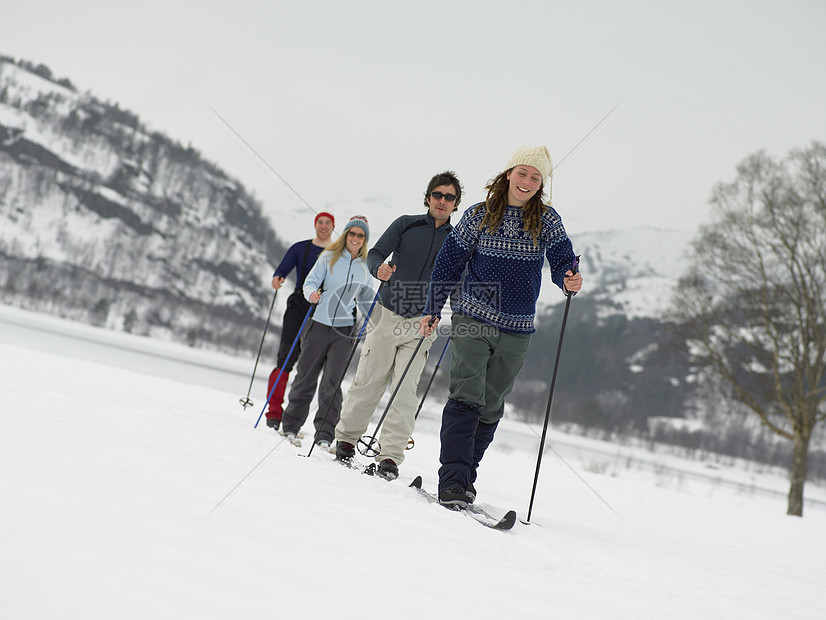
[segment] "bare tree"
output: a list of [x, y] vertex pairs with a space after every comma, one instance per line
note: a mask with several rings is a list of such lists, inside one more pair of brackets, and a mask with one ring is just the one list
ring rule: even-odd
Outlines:
[[681, 280], [675, 298], [675, 317], [685, 328], [698, 364], [705, 366], [729, 388], [729, 392], [778, 436], [793, 442], [787, 514], [802, 516], [804, 486], [807, 475], [809, 446], [814, 427], [826, 417], [826, 177], [826, 144], [815, 142], [806, 148], [793, 151], [781, 162], [759, 151], [739, 164], [735, 181], [714, 188], [712, 221], [701, 228], [691, 250], [691, 268]]

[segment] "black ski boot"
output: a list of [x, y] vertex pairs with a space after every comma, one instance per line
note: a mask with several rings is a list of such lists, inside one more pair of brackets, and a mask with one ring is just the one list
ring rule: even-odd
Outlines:
[[336, 460], [348, 463], [351, 461], [355, 454], [355, 446], [349, 442], [337, 441], [335, 450]]
[[468, 504], [472, 501], [466, 491], [458, 488], [445, 488], [439, 490], [438, 497], [440, 505], [453, 509], [466, 508]]
[[392, 459], [383, 459], [378, 465], [375, 473], [389, 481], [395, 480], [399, 474], [398, 466], [396, 464]]

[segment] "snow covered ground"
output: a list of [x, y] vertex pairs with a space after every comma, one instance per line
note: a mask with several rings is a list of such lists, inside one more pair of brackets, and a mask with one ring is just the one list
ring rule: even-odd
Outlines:
[[[551, 432], [530, 524], [505, 533], [486, 529], [465, 516], [427, 503], [406, 486], [417, 473], [432, 490], [436, 484], [439, 401], [431, 398], [397, 482], [389, 483], [341, 467], [317, 449], [310, 458], [255, 421], [263, 404], [261, 381], [252, 393], [258, 407], [244, 411], [237, 400], [246, 394], [253, 360], [238, 360], [0, 307], [0, 614], [4, 618], [366, 618], [521, 618], [826, 619], [826, 536], [826, 491], [808, 484], [805, 518], [786, 517], [783, 473], [755, 467], [710, 466]], [[526, 517], [540, 430], [508, 419], [479, 471], [479, 502], [493, 510], [513, 508]]]

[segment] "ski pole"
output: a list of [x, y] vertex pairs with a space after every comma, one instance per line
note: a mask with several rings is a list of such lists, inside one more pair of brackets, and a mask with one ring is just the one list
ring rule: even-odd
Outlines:
[[[529, 507], [525, 524], [530, 524], [530, 520], [535, 496], [547, 431], [549, 423], [550, 414], [561, 354], [565, 329], [571, 300], [574, 293], [566, 292], [567, 299], [566, 300], [562, 323], [558, 346], [546, 410], [539, 448]], [[576, 256], [571, 270], [574, 274], [577, 273], [579, 264], [579, 256]]]
[[[368, 324], [370, 318], [377, 302], [383, 286], [386, 282], [382, 282], [372, 302], [361, 329], [357, 336], [346, 363], [336, 389], [340, 389], [341, 384], [346, 376], [347, 370], [358, 346], [358, 344]], [[324, 416], [321, 423], [322, 427], [329, 414], [335, 390], [329, 394], [330, 397], [328, 401]], [[315, 446], [314, 440], [306, 457], [310, 456]]]
[[424, 402], [427, 396], [436, 374], [440, 367], [443, 358], [450, 343], [450, 336], [448, 336], [446, 343], [434, 369], [433, 373], [432, 373], [422, 397], [415, 415], [414, 419], [417, 419], [421, 411]]
[[285, 360], [280, 369], [272, 388], [269, 393], [267, 399], [253, 428], [257, 428], [261, 418], [264, 414], [270, 400], [274, 393], [284, 369], [289, 361], [302, 333], [304, 328], [317, 304], [311, 304], [296, 336]]
[[[414, 417], [414, 421], [417, 420], [436, 374], [440, 367], [443, 358], [450, 342], [450, 338], [449, 335], [441, 354], [430, 377]], [[415, 442], [411, 436], [408, 441], [406, 448], [406, 450], [410, 450], [415, 446]]]
[[279, 290], [277, 288], [274, 293], [262, 336], [252, 374], [250, 385], [248, 389], [248, 392], [245, 398], [239, 399], [245, 411], [248, 406], [254, 406], [254, 403], [250, 400], [250, 396], [253, 385], [258, 364], [262, 350], [265, 337], [267, 332], [274, 306], [275, 301]]
[[427, 336], [421, 336], [408, 362], [405, 367], [387, 404], [382, 415], [377, 424], [372, 435], [365, 435], [360, 438], [358, 442], [358, 448], [360, 453], [365, 456], [374, 457], [380, 453], [381, 447], [376, 435], [384, 420], [420, 348], [426, 337]]

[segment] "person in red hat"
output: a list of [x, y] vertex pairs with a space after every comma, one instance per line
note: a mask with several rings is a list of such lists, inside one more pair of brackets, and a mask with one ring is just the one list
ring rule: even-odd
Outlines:
[[[300, 342], [296, 342], [292, 355], [286, 360], [290, 350], [297, 337], [301, 325], [310, 307], [310, 302], [305, 299], [302, 289], [305, 279], [321, 253], [330, 243], [331, 236], [335, 226], [335, 218], [330, 212], [320, 212], [314, 218], [315, 237], [292, 244], [273, 274], [272, 287], [277, 290], [281, 288], [290, 272], [295, 268], [296, 288], [288, 298], [287, 307], [283, 318], [281, 338], [277, 356], [277, 365], [270, 374], [267, 394], [272, 393], [266, 414], [267, 426], [277, 431], [280, 429], [284, 396], [289, 376], [300, 354]], [[279, 384], [273, 388], [277, 378]]]

